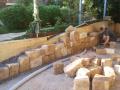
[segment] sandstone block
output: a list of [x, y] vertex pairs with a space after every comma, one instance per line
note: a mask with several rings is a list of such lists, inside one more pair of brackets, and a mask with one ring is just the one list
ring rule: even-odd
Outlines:
[[23, 72], [24, 72], [30, 69], [30, 62], [29, 57], [22, 55], [24, 56], [20, 56], [18, 59], [19, 65], [19, 69], [20, 73]]
[[90, 68], [89, 66], [90, 74], [91, 78], [92, 78], [97, 74], [102, 74], [102, 67], [98, 66], [91, 66]]
[[80, 33], [79, 38], [81, 39], [89, 37], [88, 36], [86, 32], [81, 32], [83, 33]]
[[90, 32], [89, 35], [91, 37], [97, 37], [98, 36], [98, 32]]
[[30, 60], [30, 68], [34, 68], [40, 66], [42, 66], [42, 56], [39, 56], [38, 58]]
[[76, 45], [78, 40], [79, 42], [79, 32], [77, 31], [72, 31], [70, 34], [70, 41], [74, 42]]
[[70, 62], [72, 62], [80, 58], [80, 57], [75, 56], [71, 56], [70, 58]]
[[118, 64], [120, 64], [120, 55], [118, 54], [114, 54], [113, 56], [112, 54], [113, 65]]
[[120, 65], [114, 65], [114, 69], [116, 74], [119, 75], [120, 75]]
[[51, 62], [52, 62], [56, 60], [56, 58], [54, 54], [50, 55], [49, 56]]
[[107, 54], [115, 54], [115, 49], [109, 48], [107, 48], [105, 49]]
[[92, 65], [95, 66], [100, 66], [101, 64], [101, 59], [97, 58], [96, 58], [92, 60]]
[[75, 77], [74, 81], [73, 90], [89, 90], [90, 83], [89, 78], [88, 76], [79, 76]]
[[101, 59], [101, 65], [104, 66], [108, 66], [112, 67], [112, 59], [111, 58], [107, 58], [105, 59]]
[[71, 24], [67, 29], [66, 27], [66, 31], [65, 29], [66, 33], [69, 33], [75, 30], [75, 26], [74, 28]]
[[108, 77], [101, 75], [95, 75], [94, 79], [93, 77], [92, 86], [92, 90], [109, 90], [110, 88], [109, 84], [109, 80]]
[[110, 42], [110, 48], [116, 48], [117, 46], [116, 42]]
[[86, 76], [90, 77], [90, 70], [86, 68], [81, 68], [79, 69], [78, 70], [76, 76]]
[[115, 49], [110, 48], [107, 48], [103, 49], [96, 49], [96, 53], [99, 54], [112, 54], [110, 55], [115, 54]]
[[9, 68], [6, 66], [2, 67], [0, 67], [0, 81], [4, 80], [8, 78], [9, 78]]
[[19, 63], [10, 63], [12, 64], [7, 64], [7, 65], [9, 68], [9, 76], [11, 77], [15, 76], [19, 74]]
[[40, 51], [38, 50], [33, 50], [29, 51], [26, 51], [25, 53], [29, 58], [30, 59], [35, 59], [39, 57], [40, 55]]
[[92, 47], [96, 45], [97, 45], [98, 41], [97, 37], [90, 37], [90, 46]]
[[106, 50], [104, 49], [98, 49], [97, 47], [96, 52], [98, 54], [103, 54], [101, 55], [106, 54], [107, 54]]
[[50, 57], [47, 55], [43, 55], [42, 58], [42, 65], [49, 64], [50, 62]]
[[50, 55], [55, 53], [55, 44], [50, 44], [52, 45], [43, 45], [41, 48], [45, 50], [45, 55]]
[[61, 58], [62, 57], [62, 53], [61, 46], [60, 44], [57, 44], [55, 50], [55, 55], [57, 59]]
[[104, 72], [104, 75], [109, 78], [110, 87], [111, 86], [114, 84], [116, 76], [113, 68], [111, 67], [106, 66], [106, 67], [103, 68]]
[[60, 74], [61, 74], [65, 71], [63, 71], [64, 67], [64, 64], [61, 62], [57, 62], [53, 64], [53, 71], [55, 75]]
[[92, 58], [83, 58], [83, 61], [82, 62], [83, 66], [88, 67], [91, 65]]
[[75, 76], [78, 69], [82, 67], [83, 67], [82, 62], [83, 59], [79, 58], [77, 59], [71, 63], [67, 65], [64, 69], [65, 74], [67, 74], [67, 76], [74, 77]]

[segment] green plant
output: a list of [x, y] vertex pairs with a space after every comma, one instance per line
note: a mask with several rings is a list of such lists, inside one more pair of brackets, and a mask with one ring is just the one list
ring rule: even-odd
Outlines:
[[57, 21], [55, 25], [55, 30], [56, 32], [60, 32], [65, 31], [65, 28], [69, 25], [66, 23], [61, 21], [63, 20], [59, 17], [58, 16]]
[[16, 5], [14, 6], [7, 7], [1, 10], [0, 13], [0, 19], [8, 29], [13, 30], [18, 29], [16, 30], [24, 29], [28, 28], [29, 23], [32, 21], [32, 17], [27, 10], [25, 6]]
[[28, 6], [29, 5], [34, 1], [32, 0], [17, 0], [17, 4], [22, 5]]
[[70, 8], [66, 7], [62, 7], [61, 9], [60, 7], [60, 12], [62, 20], [63, 21], [67, 23], [71, 22], [70, 21]]
[[39, 8], [40, 14], [40, 18], [42, 21], [42, 25], [43, 27], [47, 25], [47, 23], [51, 24], [53, 26], [56, 22], [56, 17], [59, 17], [60, 15], [60, 7], [55, 5], [50, 5], [46, 6], [44, 5], [40, 5]]

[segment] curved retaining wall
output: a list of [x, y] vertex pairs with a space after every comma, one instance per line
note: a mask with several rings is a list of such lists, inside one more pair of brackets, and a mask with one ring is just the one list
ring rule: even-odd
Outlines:
[[16, 61], [7, 63], [0, 67], [0, 81], [13, 77], [19, 74], [20, 73], [24, 72], [37, 67], [40, 66], [51, 63], [52, 62], [56, 61], [56, 60], [66, 56], [72, 55], [78, 53], [87, 48], [90, 48], [95, 46], [96, 44], [97, 46], [98, 41], [98, 37], [97, 33], [93, 32], [88, 34], [89, 33], [82, 32], [84, 33], [80, 33], [78, 30], [74, 30], [77, 28], [70, 26], [66, 29], [66, 31], [65, 36], [63, 40], [64, 41], [59, 42], [55, 44], [43, 45], [39, 48], [30, 50], [29, 51], [25, 51], [25, 54], [18, 57]]

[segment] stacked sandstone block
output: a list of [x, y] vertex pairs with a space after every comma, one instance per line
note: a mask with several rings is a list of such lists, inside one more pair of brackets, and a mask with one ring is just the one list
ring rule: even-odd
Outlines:
[[90, 32], [90, 34], [83, 32], [84, 33], [79, 33], [79, 31], [75, 30], [77, 29], [71, 26], [70, 26], [66, 29], [65, 40], [64, 38], [64, 43], [67, 49], [71, 51], [71, 54], [74, 54], [80, 52], [80, 51], [85, 49], [88, 48], [95, 47], [93, 46], [97, 45], [98, 41], [98, 35], [96, 34], [91, 34]]
[[[88, 36], [88, 33], [79, 33], [79, 31], [77, 31], [75, 27], [69, 26], [66, 30], [65, 34], [65, 38], [64, 38], [63, 42], [60, 42], [56, 44], [44, 45], [43, 44], [40, 48], [29, 50], [30, 51], [25, 51], [24, 55], [18, 57], [15, 63], [6, 63], [5, 66], [0, 67], [0, 81], [6, 79], [10, 77], [13, 77], [19, 74], [20, 73], [25, 72], [29, 70], [43, 65], [48, 64], [55, 61], [57, 59], [63, 58], [63, 57], [78, 53], [79, 51], [80, 53], [83, 49], [88, 48], [94, 47], [97, 43], [98, 42], [97, 37], [98, 35], [95, 33], [90, 33]], [[77, 69], [79, 69], [81, 67], [86, 66], [90, 63], [88, 59], [84, 59], [84, 62], [82, 62], [80, 60], [73, 62], [70, 66], [66, 67], [70, 69], [65, 71], [69, 74], [68, 75], [72, 77], [75, 76]], [[75, 66], [76, 64], [77, 66], [77, 67]], [[83, 65], [81, 64], [83, 63]]]
[[[112, 65], [113, 67], [113, 60], [110, 58], [101, 59], [95, 58], [85, 58], [75, 57], [70, 58], [75, 60], [71, 60], [73, 61], [65, 67], [64, 68], [64, 72], [67, 76], [71, 77], [75, 77], [74, 80], [73, 90], [90, 90], [90, 83], [92, 83], [92, 89], [93, 90], [109, 90], [114, 84], [116, 77], [116, 76], [115, 72], [117, 73], [118, 75], [120, 72], [120, 65], [115, 65], [114, 67], [113, 69]], [[114, 68], [115, 68], [115, 70], [114, 72]], [[92, 79], [92, 82], [91, 81]]]

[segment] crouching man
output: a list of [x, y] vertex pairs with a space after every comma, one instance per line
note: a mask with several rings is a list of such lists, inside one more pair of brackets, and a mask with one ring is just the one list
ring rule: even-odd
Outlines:
[[102, 44], [106, 47], [109, 47], [109, 45], [111, 41], [115, 42], [117, 39], [117, 38], [113, 32], [113, 31], [104, 26], [103, 25], [100, 29], [99, 37], [100, 39], [100, 44]]

